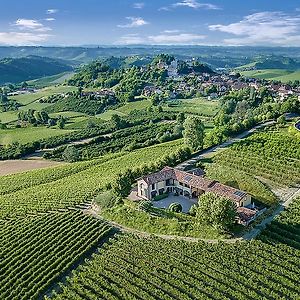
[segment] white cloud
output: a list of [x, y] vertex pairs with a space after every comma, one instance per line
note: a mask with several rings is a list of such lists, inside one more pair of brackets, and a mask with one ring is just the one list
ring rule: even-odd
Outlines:
[[138, 9], [143, 9], [145, 5], [145, 3], [141, 2], [137, 2], [139, 3], [134, 3], [133, 6], [133, 8]]
[[57, 19], [53, 18], [47, 18], [43, 20], [47, 21], [55, 21]]
[[165, 30], [161, 32], [164, 33], [168, 33], [166, 34], [174, 33], [178, 33], [182, 31], [178, 30]]
[[187, 7], [195, 9], [204, 8], [202, 9], [217, 10], [221, 8], [219, 6], [209, 3], [201, 3], [195, 0], [183, 0], [183, 1], [175, 3], [171, 6], [176, 7]]
[[156, 44], [166, 44], [164, 45], [173, 44], [199, 44], [199, 42], [206, 38], [206, 37], [207, 36], [190, 33], [181, 33], [177, 34], [162, 34], [150, 36], [148, 38], [151, 43]]
[[54, 14], [58, 12], [58, 9], [49, 9], [45, 12], [48, 14]]
[[12, 25], [17, 27], [21, 30], [27, 30], [43, 32], [49, 31], [52, 29], [48, 27], [45, 27], [43, 24], [36, 20], [30, 19], [19, 19]]
[[5, 45], [14, 45], [18, 46], [31, 45], [36, 45], [47, 40], [50, 36], [51, 35], [45, 34], [40, 34], [24, 32], [0, 32], [0, 44]]
[[127, 24], [122, 25], [118, 25], [118, 27], [123, 28], [131, 28], [143, 26], [149, 24], [149, 22], [145, 21], [143, 18], [139, 17], [127, 17], [125, 18], [131, 21], [131, 22]]
[[236, 37], [224, 39], [224, 43], [232, 45], [287, 45], [285, 46], [294, 45], [300, 45], [300, 15], [291, 15], [281, 12], [260, 12], [258, 13], [252, 14], [245, 17], [240, 21], [236, 23], [232, 23], [228, 25], [223, 25], [219, 24], [215, 25], [210, 25], [209, 29], [213, 31], [218, 31], [234, 35]]
[[144, 37], [137, 34], [129, 34], [121, 37], [117, 43], [118, 44], [145, 44], [168, 45], [176, 45], [191, 44], [195, 45], [200, 44], [201, 41], [206, 38], [206, 37], [207, 36], [190, 33], [181, 33], [175, 34], [175, 32], [171, 32], [167, 30], [157, 35], [146, 36]]

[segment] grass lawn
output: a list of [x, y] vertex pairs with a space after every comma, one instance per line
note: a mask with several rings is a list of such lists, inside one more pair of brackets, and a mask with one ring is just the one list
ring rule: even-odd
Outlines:
[[164, 111], [180, 112], [201, 114], [209, 116], [214, 116], [217, 112], [219, 108], [219, 101], [215, 100], [207, 100], [203, 98], [194, 98], [190, 99], [187, 99], [177, 100], [172, 107], [167, 106], [167, 105], [163, 106]]
[[[147, 212], [138, 210], [138, 204], [129, 200], [125, 200], [123, 205], [119, 205], [112, 208], [102, 210], [101, 215], [105, 218], [113, 221], [126, 227], [132, 228], [141, 231], [158, 234], [184, 236], [213, 239], [224, 238], [229, 237], [224, 235], [223, 235], [211, 226], [197, 225], [195, 224], [194, 217], [184, 213], [173, 213], [164, 209], [152, 208], [150, 212]], [[98, 202], [102, 200], [98, 198]]]
[[20, 128], [8, 129], [0, 130], [0, 143], [1, 145], [5, 145], [10, 144], [14, 142], [25, 143], [36, 141], [44, 138], [61, 135], [65, 134], [71, 131], [65, 130], [49, 128], [45, 127], [28, 127], [26, 128]]

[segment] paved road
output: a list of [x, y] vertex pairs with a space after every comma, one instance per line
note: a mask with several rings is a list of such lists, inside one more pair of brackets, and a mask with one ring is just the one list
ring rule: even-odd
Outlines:
[[196, 163], [202, 159], [208, 157], [212, 154], [224, 149], [228, 146], [241, 140], [259, 129], [272, 125], [276, 123], [275, 121], [270, 121], [263, 123], [256, 126], [244, 132], [233, 138], [231, 138], [225, 142], [212, 148], [205, 150], [204, 150], [200, 152], [190, 159], [176, 166], [177, 169], [184, 170], [188, 167], [195, 164]]

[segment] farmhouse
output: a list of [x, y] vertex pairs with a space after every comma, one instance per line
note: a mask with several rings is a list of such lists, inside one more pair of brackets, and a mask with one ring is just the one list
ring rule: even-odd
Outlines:
[[169, 167], [166, 167], [158, 172], [150, 174], [139, 179], [138, 182], [138, 187], [137, 196], [146, 200], [153, 200], [156, 196], [171, 193], [184, 196], [190, 198], [198, 198], [202, 193], [211, 192], [223, 197], [229, 198], [231, 200], [236, 204], [237, 211], [240, 216], [239, 222], [243, 224], [247, 224], [255, 218], [256, 211], [252, 209], [251, 196], [245, 192], [223, 184], [215, 180], [210, 179], [203, 177], [204, 173], [199, 172], [196, 174], [190, 173]]

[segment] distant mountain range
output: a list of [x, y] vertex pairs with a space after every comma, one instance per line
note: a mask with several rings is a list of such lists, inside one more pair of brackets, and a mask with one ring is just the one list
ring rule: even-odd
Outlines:
[[17, 83], [30, 80], [52, 75], [73, 70], [69, 63], [62, 60], [45, 57], [33, 56], [27, 56], [29, 57], [13, 58], [5, 58], [0, 60], [0, 84], [11, 83]]
[[[300, 57], [300, 48], [286, 47], [232, 47], [210, 46], [121, 46], [77, 47], [40, 47], [36, 46], [24, 47], [3, 47], [0, 47], [0, 58], [10, 57], [15, 58], [30, 56], [32, 55], [65, 60], [72, 64], [78, 64], [90, 62], [95, 59], [99, 59], [107, 58], [112, 56], [117, 57], [133, 56], [152, 57], [162, 53], [167, 53], [175, 56], [179, 59], [185, 59], [193, 57], [199, 58], [201, 62], [209, 65], [213, 68], [233, 68], [253, 62], [256, 57], [262, 57], [271, 55], [288, 57], [296, 59]], [[138, 64], [142, 63], [139, 60]], [[117, 60], [115, 63], [118, 64]]]

